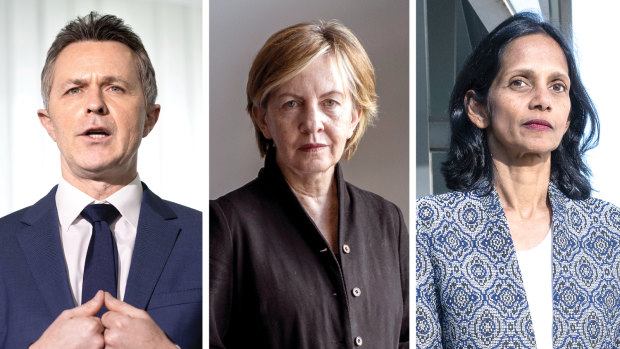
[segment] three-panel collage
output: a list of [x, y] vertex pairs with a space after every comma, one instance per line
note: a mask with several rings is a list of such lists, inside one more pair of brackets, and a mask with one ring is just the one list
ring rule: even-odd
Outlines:
[[0, 3], [0, 161], [0, 348], [221, 349], [586, 348], [620, 348], [620, 195], [614, 154], [618, 148], [615, 83], [619, 78], [616, 18], [620, 5], [567, 0], [263, 0], [5, 0]]

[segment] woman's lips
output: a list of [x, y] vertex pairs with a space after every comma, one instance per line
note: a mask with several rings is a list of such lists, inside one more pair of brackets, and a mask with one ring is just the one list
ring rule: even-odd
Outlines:
[[552, 129], [552, 128], [551, 124], [547, 121], [543, 119], [532, 119], [523, 124], [526, 128], [534, 130], [545, 130]]
[[309, 143], [303, 145], [298, 148], [300, 151], [307, 152], [316, 152], [327, 146], [328, 145], [316, 143]]

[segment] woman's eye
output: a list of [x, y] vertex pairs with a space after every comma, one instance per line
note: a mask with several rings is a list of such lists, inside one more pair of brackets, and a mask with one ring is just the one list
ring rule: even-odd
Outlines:
[[288, 101], [283, 105], [288, 108], [293, 108], [297, 106], [297, 102], [293, 100], [289, 101]]
[[335, 100], [331, 99], [329, 99], [324, 101], [324, 105], [330, 107], [335, 106], [337, 104]]
[[510, 82], [510, 86], [517, 87], [522, 87], [526, 85], [526, 84], [523, 80], [517, 79]]
[[552, 85], [552, 90], [556, 92], [562, 92], [566, 91], [566, 86], [562, 83], [556, 83]]

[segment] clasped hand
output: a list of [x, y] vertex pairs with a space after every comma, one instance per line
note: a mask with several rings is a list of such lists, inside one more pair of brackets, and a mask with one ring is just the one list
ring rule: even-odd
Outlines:
[[[29, 347], [33, 349], [42, 348], [58, 348], [69, 349], [73, 348], [94, 349], [104, 348], [109, 349], [120, 348], [177, 348], [146, 312], [121, 301], [117, 299], [107, 292], [99, 291], [91, 300], [77, 307], [63, 311], [45, 331], [39, 339]], [[100, 319], [94, 315], [105, 305], [108, 310]]]

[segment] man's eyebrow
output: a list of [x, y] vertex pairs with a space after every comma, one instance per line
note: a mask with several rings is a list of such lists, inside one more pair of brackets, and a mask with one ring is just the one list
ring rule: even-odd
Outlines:
[[[127, 86], [132, 86], [132, 84], [126, 80], [123, 79], [118, 77], [112, 76], [106, 76], [101, 79], [102, 84], [103, 83], [108, 83], [106, 84], [115, 83], [119, 83], [123, 84]], [[64, 84], [62, 84], [63, 87], [68, 86], [79, 86], [87, 84], [87, 79], [74, 78], [76, 79], [71, 79], [67, 80]]]
[[104, 78], [103, 76], [102, 82], [107, 83], [119, 83], [130, 86], [131, 85], [133, 85], [130, 82], [121, 78], [113, 76], [105, 76]]
[[86, 80], [82, 79], [70, 79], [61, 84], [62, 87], [69, 86], [79, 86], [84, 84]]

